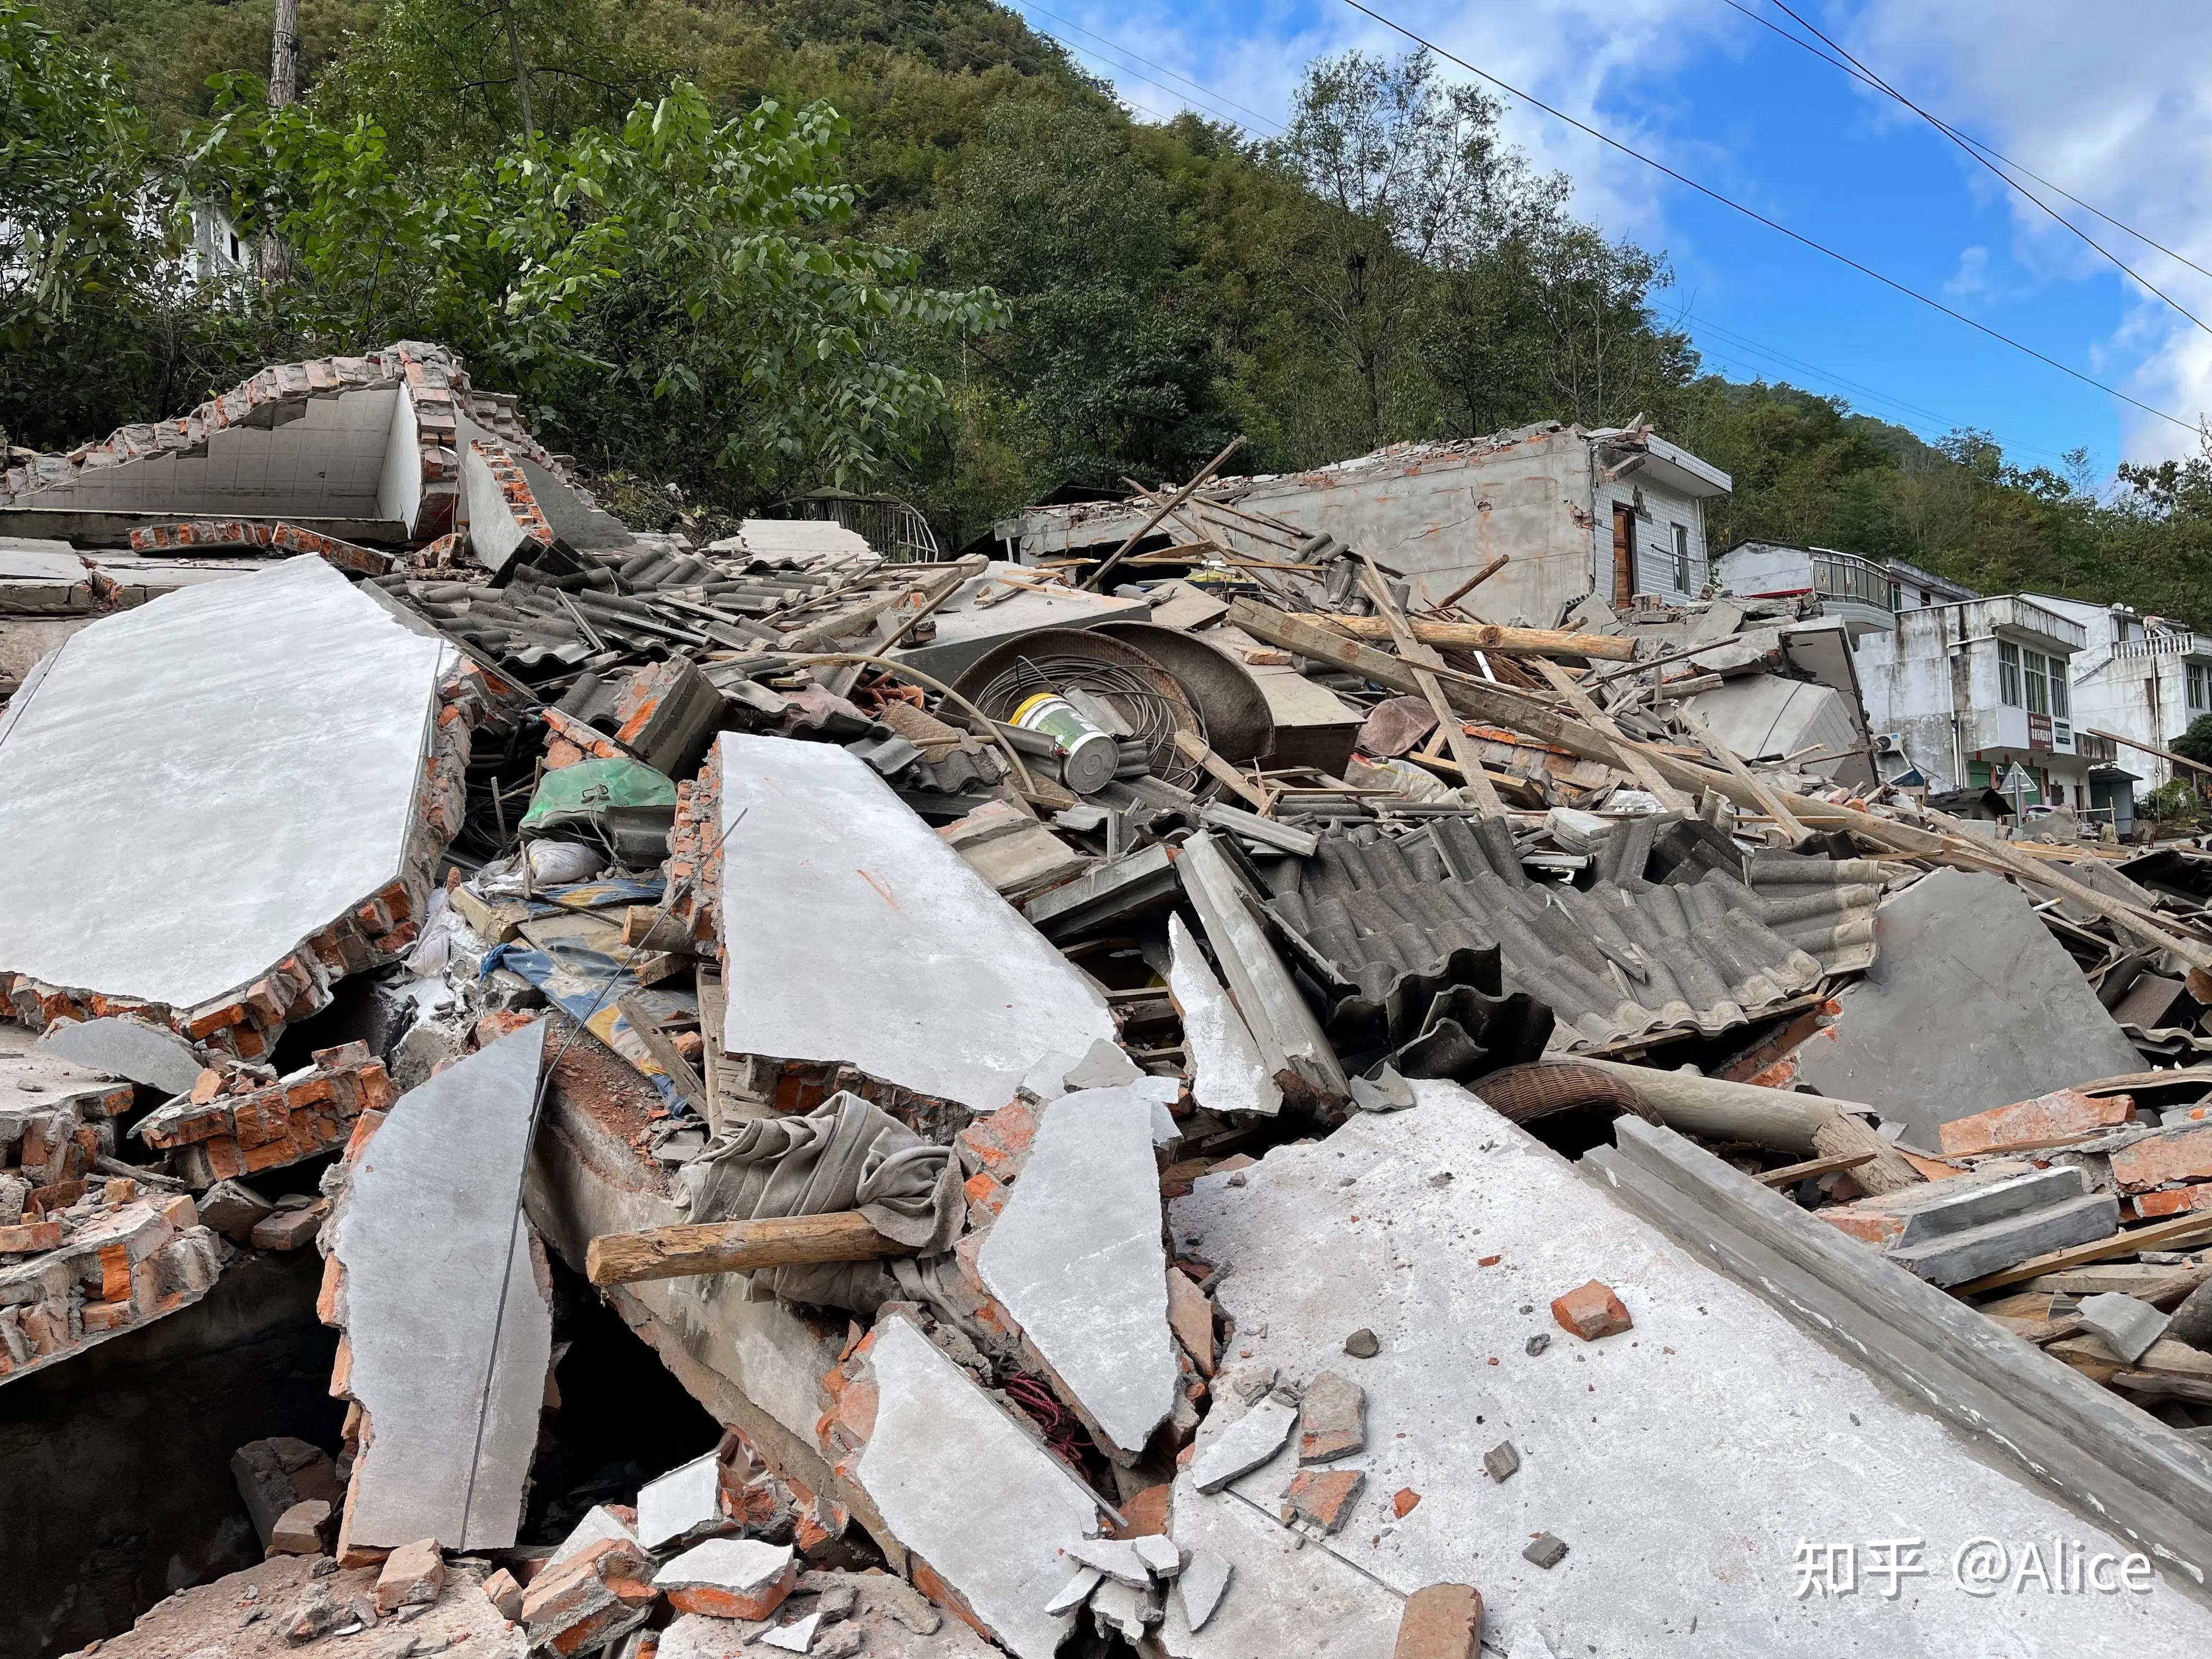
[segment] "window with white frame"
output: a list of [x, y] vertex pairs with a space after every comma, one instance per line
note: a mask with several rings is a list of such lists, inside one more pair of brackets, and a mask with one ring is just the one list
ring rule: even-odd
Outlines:
[[2000, 641], [1998, 644], [1998, 659], [2000, 700], [2005, 706], [2021, 707], [2021, 649], [2014, 642]]
[[2186, 696], [2188, 710], [2192, 715], [2212, 710], [2212, 666], [2191, 663], [2186, 668]]
[[2050, 714], [2048, 659], [2041, 652], [2029, 651], [2024, 653], [2026, 707], [2031, 714]]
[[1672, 527], [1674, 585], [1677, 591], [1687, 594], [1692, 592], [1688, 527], [1681, 524], [1673, 524]]
[[2068, 680], [2068, 658], [2054, 655], [2050, 658], [2050, 684], [2051, 712], [2056, 717], [2063, 719], [2070, 716], [2069, 689]]

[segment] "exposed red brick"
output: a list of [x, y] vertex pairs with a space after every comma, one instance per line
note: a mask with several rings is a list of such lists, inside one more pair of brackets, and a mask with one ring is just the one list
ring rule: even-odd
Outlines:
[[1610, 1287], [1595, 1279], [1552, 1301], [1551, 1310], [1560, 1327], [1585, 1340], [1595, 1340], [1632, 1329], [1632, 1322], [1627, 1310]]

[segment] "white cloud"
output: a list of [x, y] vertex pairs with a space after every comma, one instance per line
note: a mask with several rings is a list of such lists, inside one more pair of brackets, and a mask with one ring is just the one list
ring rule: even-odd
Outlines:
[[[1405, 37], [1341, 3], [1288, 5], [1279, 0], [1201, 9], [1166, 0], [1135, 0], [1112, 7], [1085, 0], [1048, 0], [1052, 16], [1024, 4], [1035, 26], [1078, 49], [1081, 67], [1111, 80], [1132, 106], [1166, 114], [1181, 106], [1243, 122], [1258, 136], [1265, 131], [1245, 111], [1261, 111], [1278, 127], [1285, 122], [1308, 62], [1352, 49], [1394, 58], [1415, 49]], [[1725, 33], [1733, 13], [1696, 0], [1532, 0], [1511, 8], [1472, 7], [1436, 0], [1382, 0], [1376, 8], [1445, 50], [1647, 152], [1667, 155], [1679, 146], [1662, 128], [1669, 75]], [[1488, 87], [1508, 105], [1504, 131], [1543, 170], [1565, 172], [1576, 181], [1575, 210], [1613, 233], [1660, 245], [1665, 239], [1660, 205], [1663, 180], [1642, 164]], [[1708, 173], [1726, 165], [1723, 153], [1702, 149], [1671, 158]], [[1451, 80], [1476, 79], [1443, 59], [1438, 67]], [[1193, 94], [1178, 77], [1196, 82], [1207, 94]]]
[[[2202, 0], [2138, 0], [2087, 11], [2075, 0], [1865, 0], [1862, 5], [1831, 5], [1822, 27], [1909, 96], [2033, 171], [2208, 268], [2212, 268], [2212, 85], [2203, 75], [2209, 16]], [[2099, 348], [2095, 368], [2145, 402], [2189, 419], [2212, 410], [2212, 337], [2130, 283], [2127, 314]], [[2015, 195], [2013, 244], [2005, 258], [2021, 275], [2040, 282], [2077, 281], [2110, 272], [2102, 258]], [[2190, 310], [2212, 322], [2212, 278], [2076, 211], [2077, 222]], [[2195, 447], [2191, 434], [2123, 406], [2125, 449], [2139, 459], [2188, 453]], [[1918, 119], [1889, 103], [1894, 119]]]

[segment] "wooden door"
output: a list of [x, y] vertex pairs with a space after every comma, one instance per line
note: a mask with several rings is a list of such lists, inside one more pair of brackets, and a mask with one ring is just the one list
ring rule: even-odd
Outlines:
[[1632, 507], [1617, 503], [1613, 508], [1613, 605], [1617, 611], [1631, 608], [1637, 588], [1634, 538], [1634, 514]]

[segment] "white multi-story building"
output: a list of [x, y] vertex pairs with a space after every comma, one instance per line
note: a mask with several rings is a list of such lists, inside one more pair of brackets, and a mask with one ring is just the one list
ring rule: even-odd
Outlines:
[[2212, 640], [2181, 623], [2138, 613], [2130, 606], [2100, 605], [2038, 595], [2034, 601], [2076, 622], [2086, 632], [2088, 644], [2069, 665], [2077, 724], [2084, 732], [2107, 734], [2127, 751], [2123, 762], [2150, 791], [2169, 781], [2178, 769], [2163, 754], [2197, 717], [2212, 713]]
[[2083, 624], [2036, 599], [2015, 594], [1943, 603], [1896, 611], [1893, 629], [1866, 631], [1856, 641], [1855, 653], [1871, 729], [1875, 733], [1883, 776], [1894, 779], [1915, 770], [1934, 796], [1963, 789], [1993, 788], [2032, 806], [2060, 806], [2086, 816], [2096, 806], [2090, 770], [2101, 757], [2085, 752], [2077, 735], [2071, 690], [2071, 661], [2088, 643]]

